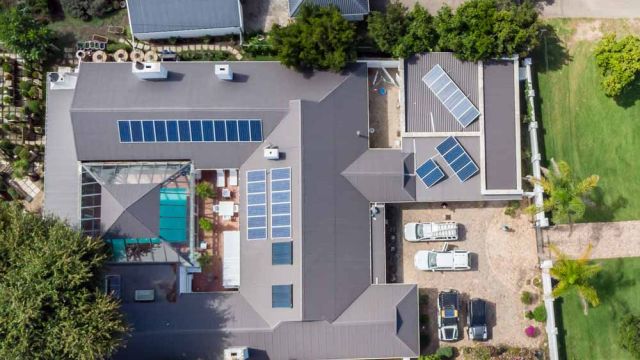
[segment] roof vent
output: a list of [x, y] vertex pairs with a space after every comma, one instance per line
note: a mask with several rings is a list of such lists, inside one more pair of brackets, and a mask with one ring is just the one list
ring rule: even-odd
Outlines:
[[269, 146], [264, 148], [264, 158], [270, 160], [279, 160], [279, 150], [277, 147]]
[[132, 63], [132, 71], [139, 79], [148, 80], [166, 79], [168, 76], [168, 72], [164, 66], [160, 63], [156, 62], [141, 62], [137, 61]]
[[216, 64], [215, 67], [215, 73], [216, 77], [222, 80], [230, 81], [233, 80], [233, 72], [229, 64]]
[[245, 360], [249, 359], [249, 351], [248, 347], [232, 347], [224, 350], [224, 360]]

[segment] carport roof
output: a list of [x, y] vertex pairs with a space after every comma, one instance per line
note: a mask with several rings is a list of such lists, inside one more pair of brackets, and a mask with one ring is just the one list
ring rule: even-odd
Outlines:
[[180, 31], [237, 27], [242, 27], [240, 9], [238, 0], [127, 0], [127, 6], [133, 34]]

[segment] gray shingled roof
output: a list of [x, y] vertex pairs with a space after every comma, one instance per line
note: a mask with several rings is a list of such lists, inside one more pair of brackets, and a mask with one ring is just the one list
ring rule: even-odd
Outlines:
[[409, 175], [414, 173], [413, 166], [413, 153], [404, 153], [397, 149], [370, 149], [362, 155], [346, 169], [342, 173], [370, 202], [407, 201], [411, 201], [415, 200], [415, 186], [411, 186], [414, 182]]
[[322, 6], [336, 6], [343, 15], [365, 15], [369, 13], [369, 0], [289, 0], [289, 15], [294, 18], [303, 4], [307, 3]]
[[206, 29], [237, 27], [241, 27], [241, 15], [238, 0], [127, 0], [129, 15], [133, 34]]

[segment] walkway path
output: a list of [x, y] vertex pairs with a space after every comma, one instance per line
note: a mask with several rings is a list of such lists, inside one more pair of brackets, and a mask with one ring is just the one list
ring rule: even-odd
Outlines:
[[627, 221], [623, 222], [597, 223], [574, 224], [572, 234], [567, 224], [553, 227], [548, 230], [544, 231], [544, 239], [545, 243], [554, 243], [564, 252], [572, 256], [580, 256], [590, 241], [593, 246], [591, 258], [600, 258], [635, 257], [640, 256], [640, 221]]
[[[640, 18], [640, 1], [636, 0], [548, 0], [543, 0], [538, 2], [542, 9], [542, 15], [546, 18], [556, 18], [560, 17], [569, 18]], [[424, 6], [434, 15], [442, 5], [446, 3], [455, 8], [464, 2], [464, 0], [400, 0], [404, 5], [411, 6], [417, 1]], [[374, 11], [381, 5], [387, 2], [387, 0], [372, 0], [371, 7]]]

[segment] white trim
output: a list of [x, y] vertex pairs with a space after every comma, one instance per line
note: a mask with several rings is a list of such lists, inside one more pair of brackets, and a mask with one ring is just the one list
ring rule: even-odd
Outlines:
[[513, 59], [514, 65], [514, 70], [515, 110], [515, 125], [516, 147], [516, 186], [517, 190], [522, 191], [522, 175], [521, 136], [521, 123], [520, 94], [519, 66], [519, 61], [517, 56]]
[[465, 137], [480, 136], [483, 134], [479, 131], [475, 132], [409, 132], [403, 133], [403, 137], [423, 138], [440, 137], [451, 137], [449, 136], [458, 137]]

